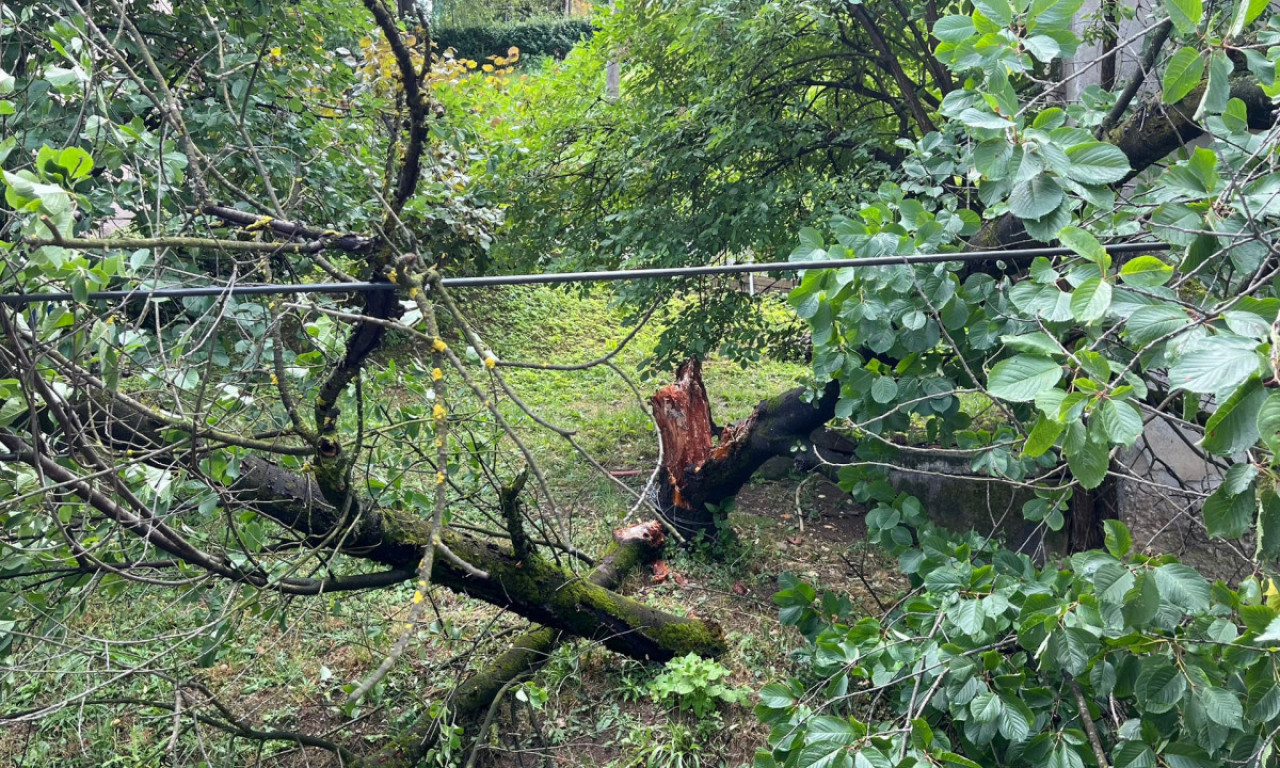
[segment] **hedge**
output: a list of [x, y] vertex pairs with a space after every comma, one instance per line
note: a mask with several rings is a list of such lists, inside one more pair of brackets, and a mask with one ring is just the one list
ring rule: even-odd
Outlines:
[[551, 56], [562, 59], [577, 42], [592, 35], [593, 29], [590, 20], [574, 19], [459, 28], [440, 28], [432, 31], [440, 52], [452, 47], [460, 58], [482, 60], [490, 56], [503, 55], [513, 46], [519, 49], [521, 56]]

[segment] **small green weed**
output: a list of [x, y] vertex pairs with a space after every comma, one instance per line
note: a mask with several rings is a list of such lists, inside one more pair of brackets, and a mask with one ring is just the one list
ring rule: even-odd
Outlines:
[[702, 658], [692, 653], [684, 657], [674, 659], [667, 663], [665, 671], [650, 683], [651, 694], [655, 700], [669, 703], [673, 700], [679, 710], [691, 712], [701, 719], [714, 711], [722, 704], [733, 704], [745, 702], [748, 692], [717, 682], [731, 674], [730, 670], [714, 660]]

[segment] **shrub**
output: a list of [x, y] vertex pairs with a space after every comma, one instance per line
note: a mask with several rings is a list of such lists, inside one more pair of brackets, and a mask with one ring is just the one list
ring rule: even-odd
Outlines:
[[518, 48], [522, 57], [543, 56], [562, 58], [581, 40], [591, 36], [593, 28], [589, 20], [573, 19], [571, 20], [543, 21], [458, 28], [442, 28], [434, 31], [434, 38], [441, 51], [453, 47], [459, 57], [480, 60], [493, 56], [505, 55], [510, 47]]

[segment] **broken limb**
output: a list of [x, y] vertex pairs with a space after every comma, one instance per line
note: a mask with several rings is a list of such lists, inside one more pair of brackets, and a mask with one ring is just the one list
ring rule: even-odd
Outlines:
[[[540, 626], [515, 640], [510, 649], [458, 686], [450, 696], [449, 711], [455, 722], [473, 725], [489, 707], [504, 687], [542, 667], [549, 659], [552, 652], [566, 639], [562, 631]], [[626, 575], [643, 563], [655, 558], [663, 546], [664, 538], [662, 523], [652, 521], [614, 531], [614, 545], [586, 578], [595, 585], [608, 589], [616, 588]], [[381, 751], [372, 763], [388, 768], [413, 766], [439, 737], [439, 722], [425, 709], [413, 724]]]
[[691, 540], [699, 534], [713, 540], [724, 517], [718, 506], [735, 495], [768, 458], [789, 453], [793, 445], [833, 417], [840, 390], [839, 382], [828, 382], [817, 399], [808, 400], [809, 388], [799, 387], [761, 402], [747, 418], [723, 429], [717, 442], [714, 438], [708, 398], [702, 380], [700, 363], [694, 358], [679, 366], [675, 383], [659, 390], [652, 398], [654, 416], [662, 438], [663, 466], [659, 474], [658, 503], [671, 523], [682, 536]]

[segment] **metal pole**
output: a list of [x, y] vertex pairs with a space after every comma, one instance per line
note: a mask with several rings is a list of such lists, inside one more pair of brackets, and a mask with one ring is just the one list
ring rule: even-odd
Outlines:
[[[446, 287], [470, 287], [624, 281], [644, 279], [664, 279], [693, 276], [739, 274], [895, 266], [937, 263], [1001, 261], [1021, 261], [1039, 257], [1075, 255], [1069, 248], [1032, 248], [1026, 249], [977, 251], [943, 254], [921, 254], [849, 259], [719, 265], [564, 273], [507, 275], [442, 278], [441, 283]], [[398, 286], [385, 282], [356, 282], [350, 283], [240, 285], [98, 291], [86, 294], [85, 300], [112, 300], [178, 298], [206, 296], [365, 292], [395, 290]], [[0, 303], [18, 306], [41, 302], [78, 300], [72, 292], [0, 295]], [[1171, 250], [1171, 245], [1163, 243], [1127, 243], [1104, 247], [1110, 254], [1145, 253]]]

